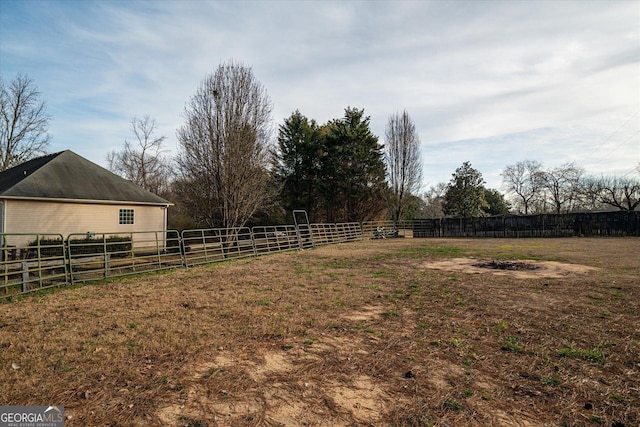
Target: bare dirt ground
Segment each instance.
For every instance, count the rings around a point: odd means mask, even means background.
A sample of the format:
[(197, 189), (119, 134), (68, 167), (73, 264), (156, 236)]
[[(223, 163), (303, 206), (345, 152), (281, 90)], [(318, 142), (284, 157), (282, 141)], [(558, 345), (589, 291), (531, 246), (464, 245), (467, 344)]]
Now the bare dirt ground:
[[(570, 239), (392, 239), (344, 244), (117, 280), (62, 290), (0, 305), (0, 404), (21, 405), (59, 404), (65, 407), (66, 426), (446, 426), (638, 426), (640, 420), (640, 238)], [(538, 268), (522, 270), (494, 270), (476, 266), (494, 260), (515, 261)]]
[(470, 258), (455, 258), (446, 260), (426, 262), (422, 268), (428, 268), (460, 272), (468, 274), (480, 274), (487, 273), (487, 267), (494, 275), (510, 276), (522, 279), (545, 278), (561, 278), (576, 274), (580, 275), (599, 270), (597, 268), (580, 265), (570, 264), (553, 261), (534, 261), (522, 262), (513, 269), (505, 268), (505, 269), (482, 266), (480, 264), (489, 264), (492, 262), (480, 262), (476, 259)]

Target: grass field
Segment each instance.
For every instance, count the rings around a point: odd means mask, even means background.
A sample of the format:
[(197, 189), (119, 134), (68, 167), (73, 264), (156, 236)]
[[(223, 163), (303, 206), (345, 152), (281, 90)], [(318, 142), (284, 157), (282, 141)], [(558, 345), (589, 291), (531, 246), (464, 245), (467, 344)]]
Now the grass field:
[[(0, 305), (0, 405), (64, 405), (67, 426), (473, 426), (639, 426), (640, 418), (640, 238), (497, 239), (404, 239), (350, 243), (108, 281), (28, 297)], [(523, 271), (488, 270), (472, 266), (479, 261), (516, 260), (541, 268)]]

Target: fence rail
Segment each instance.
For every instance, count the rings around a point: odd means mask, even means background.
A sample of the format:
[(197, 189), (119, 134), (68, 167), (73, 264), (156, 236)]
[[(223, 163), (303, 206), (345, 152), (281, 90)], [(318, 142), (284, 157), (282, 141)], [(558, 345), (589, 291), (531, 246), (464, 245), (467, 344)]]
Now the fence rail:
[(68, 282), (68, 273), (64, 241), (62, 235), (56, 234), (30, 234), (16, 233), (11, 236), (21, 237), (21, 241), (27, 238), (29, 243), (18, 246), (7, 245), (7, 235), (1, 235), (3, 245), (0, 249), (0, 295), (23, 294), (39, 289), (44, 289)]
[(126, 233), (93, 233), (89, 236), (85, 234), (70, 234), (66, 240), (70, 282), (75, 283), (129, 275), (147, 271), (156, 271), (174, 268), (183, 265), (183, 260), (180, 248), (179, 234), (174, 230), (164, 231), (132, 232)]
[[(34, 234), (0, 233), (0, 297), (10, 297), (52, 287), (123, 276), (144, 272), (186, 267), (232, 259), (251, 257), (278, 252), (313, 248), (318, 246), (364, 239), (379, 239), (410, 236), (415, 237), (561, 237), (581, 235), (588, 236), (640, 236), (640, 212), (607, 212), (558, 215), (505, 216), (461, 219), (423, 219), (399, 222), (387, 221), (371, 221), (360, 223), (302, 223), (294, 225), (262, 226), (227, 229), (223, 228), (187, 230), (180, 233), (174, 230), (163, 231), (74, 234), (64, 237), (59, 234)], [(10, 243), (28, 241), (20, 246)]]
[[(186, 230), (181, 233), (174, 230), (163, 231), (95, 233), (73, 233), (65, 237), (58, 234), (32, 234), (0, 233), (0, 297), (10, 297), (48, 288), (154, 271), (185, 267), (227, 260), (258, 256), (270, 253), (311, 248), (321, 244), (347, 242), (362, 237), (362, 230), (359, 223), (288, 225), (234, 228), (230, 229), (222, 228)], [(6, 243), (21, 240), (30, 242), (21, 246), (13, 246)]]
[(256, 255), (259, 255), (268, 253), (300, 249), (300, 244), (298, 232), (294, 225), (283, 225), (281, 226), (257, 226), (252, 228), (252, 232)]
[(384, 220), (378, 221), (368, 221), (362, 223), (362, 230), (365, 238), (380, 239), (391, 237), (405, 237), (409, 235), (412, 235), (414, 226), (413, 225), (414, 220), (404, 220), (400, 221)]
[(233, 228), (229, 229), (223, 228), (188, 230), (182, 231), (182, 245), (184, 257), (184, 264), (186, 267), (231, 259), (243, 258), (255, 255), (255, 250), (253, 236), (249, 228), (244, 227), (242, 228)]
[(363, 238), (363, 233), (361, 224), (354, 222), (349, 223), (318, 223), (310, 224), (311, 235), (313, 244), (316, 246), (335, 243), (341, 243), (355, 240)]

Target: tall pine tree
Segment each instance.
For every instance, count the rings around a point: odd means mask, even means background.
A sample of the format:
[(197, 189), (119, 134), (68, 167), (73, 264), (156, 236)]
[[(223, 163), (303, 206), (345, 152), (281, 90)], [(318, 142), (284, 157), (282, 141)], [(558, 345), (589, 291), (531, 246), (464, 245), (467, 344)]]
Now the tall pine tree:
[(445, 214), (450, 216), (466, 218), (483, 216), (485, 207), (486, 207), (484, 181), (482, 174), (471, 166), (470, 162), (466, 161), (461, 167), (457, 168), (445, 192), (443, 209)]
[(282, 185), (281, 196), (282, 207), (288, 212), (297, 209), (305, 209), (309, 214), (312, 220), (318, 220), (318, 204), (319, 192), (318, 188), (320, 177), (320, 157), (322, 150), (321, 128), (313, 120), (309, 120), (297, 110), (279, 127), (278, 138), (278, 149), (276, 155), (276, 164), (274, 168), (276, 179)]
[(346, 108), (344, 118), (328, 122), (321, 165), (322, 179), (322, 196), (326, 213), (326, 220), (334, 222), (360, 221), (377, 218), (384, 215), (388, 188), (385, 179), (385, 166), (383, 160), (383, 146), (378, 143), (378, 138), (370, 131), (370, 117), (364, 115), (364, 110), (353, 108)]

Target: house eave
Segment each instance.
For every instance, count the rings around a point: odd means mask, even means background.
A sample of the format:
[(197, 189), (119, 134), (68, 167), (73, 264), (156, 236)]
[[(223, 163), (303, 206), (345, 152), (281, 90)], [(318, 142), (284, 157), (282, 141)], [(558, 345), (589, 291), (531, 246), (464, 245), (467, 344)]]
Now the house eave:
[(0, 200), (15, 200), (28, 201), (51, 202), (67, 203), (86, 204), (118, 205), (134, 205), (167, 207), (175, 205), (169, 202), (167, 203), (143, 202), (133, 201), (123, 201), (105, 200), (83, 199), (56, 198), (34, 197), (5, 196), (0, 196)]

